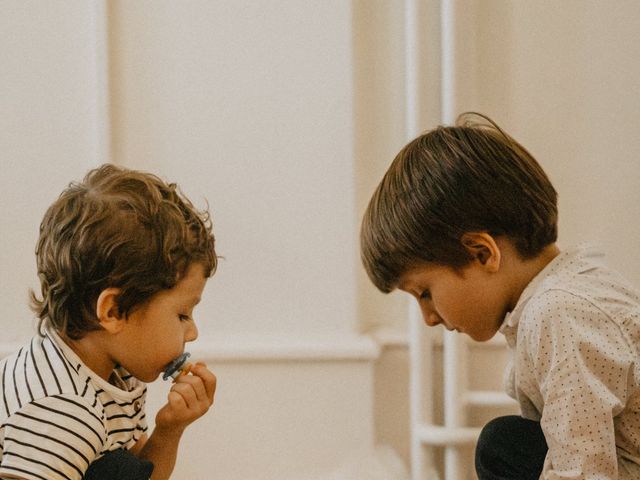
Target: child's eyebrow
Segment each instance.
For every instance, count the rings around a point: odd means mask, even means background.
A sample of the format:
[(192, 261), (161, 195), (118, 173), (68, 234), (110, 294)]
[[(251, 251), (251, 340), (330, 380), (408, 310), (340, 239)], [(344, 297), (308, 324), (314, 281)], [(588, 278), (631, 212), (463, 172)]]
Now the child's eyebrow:
[(201, 296), (195, 296), (191, 297), (186, 297), (182, 299), (177, 300), (177, 306), (180, 308), (186, 308), (190, 309), (193, 308), (199, 304), (201, 300)]

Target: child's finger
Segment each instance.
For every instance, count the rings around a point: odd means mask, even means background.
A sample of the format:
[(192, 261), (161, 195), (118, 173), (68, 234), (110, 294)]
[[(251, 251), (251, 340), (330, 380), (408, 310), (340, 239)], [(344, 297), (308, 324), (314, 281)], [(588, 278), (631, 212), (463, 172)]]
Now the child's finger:
[(193, 367), (191, 371), (192, 375), (199, 377), (202, 381), (206, 390), (207, 397), (212, 403), (217, 386), (217, 378), (207, 367), (204, 363), (198, 362)]
[(189, 407), (183, 395), (180, 393), (172, 389), (169, 393), (167, 399), (170, 406), (174, 409), (184, 409)]
[(182, 376), (176, 379), (176, 383), (187, 384), (191, 386), (196, 394), (196, 398), (200, 401), (206, 402), (208, 403), (209, 398), (203, 380), (199, 376), (193, 375), (189, 375), (187, 376)]
[(199, 402), (197, 396), (196, 392), (191, 384), (187, 382), (180, 382), (173, 385), (170, 392), (175, 394), (180, 395), (183, 400), (185, 405), (188, 409), (192, 409), (197, 408)]

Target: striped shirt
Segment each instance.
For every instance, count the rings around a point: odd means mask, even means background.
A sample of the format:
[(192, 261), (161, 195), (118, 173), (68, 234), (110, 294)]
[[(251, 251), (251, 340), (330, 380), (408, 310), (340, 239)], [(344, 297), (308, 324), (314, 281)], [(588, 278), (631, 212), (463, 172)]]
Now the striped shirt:
[(10, 475), (30, 480), (34, 479), (59, 480), (64, 479), (79, 480), (92, 462), (107, 452), (121, 448), (130, 449), (147, 430), (145, 411), (146, 386), (121, 368), (114, 370), (114, 377), (120, 388), (106, 381), (90, 370), (53, 330), (49, 329), (43, 337), (37, 336), (27, 345), (14, 354), (0, 361), (0, 477)]

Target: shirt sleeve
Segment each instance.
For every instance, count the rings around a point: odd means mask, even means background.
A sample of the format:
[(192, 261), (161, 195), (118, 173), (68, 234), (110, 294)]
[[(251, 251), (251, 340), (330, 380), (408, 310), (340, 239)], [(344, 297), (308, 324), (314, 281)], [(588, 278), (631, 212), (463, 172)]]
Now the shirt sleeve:
[(524, 342), (544, 403), (541, 419), (541, 426), (549, 448), (541, 477), (545, 480), (557, 480), (618, 479), (618, 469), (615, 438), (615, 417), (625, 408), (633, 367), (633, 356), (619, 326), (588, 300), (564, 291), (548, 291), (530, 314), (530, 318), (538, 318), (535, 322), (524, 322), (525, 330)]
[(99, 412), (81, 398), (74, 395), (56, 395), (32, 401), (21, 408), (8, 418), (5, 424), (0, 475), (11, 475), (30, 480), (80, 480), (90, 464), (100, 453), (106, 437), (103, 420)]

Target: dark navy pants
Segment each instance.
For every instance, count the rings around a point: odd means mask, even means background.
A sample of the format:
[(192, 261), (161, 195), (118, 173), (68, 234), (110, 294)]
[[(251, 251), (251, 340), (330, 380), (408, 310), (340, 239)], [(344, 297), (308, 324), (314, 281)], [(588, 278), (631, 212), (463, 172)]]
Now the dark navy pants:
[(542, 470), (547, 450), (547, 444), (539, 423), (516, 416), (497, 417), (487, 424), (482, 430), (477, 444), (475, 458), (476, 470), (479, 480), (538, 480)]
[(82, 480), (149, 480), (153, 470), (153, 464), (149, 461), (139, 459), (127, 450), (122, 449), (110, 452), (91, 464), (84, 476)]

